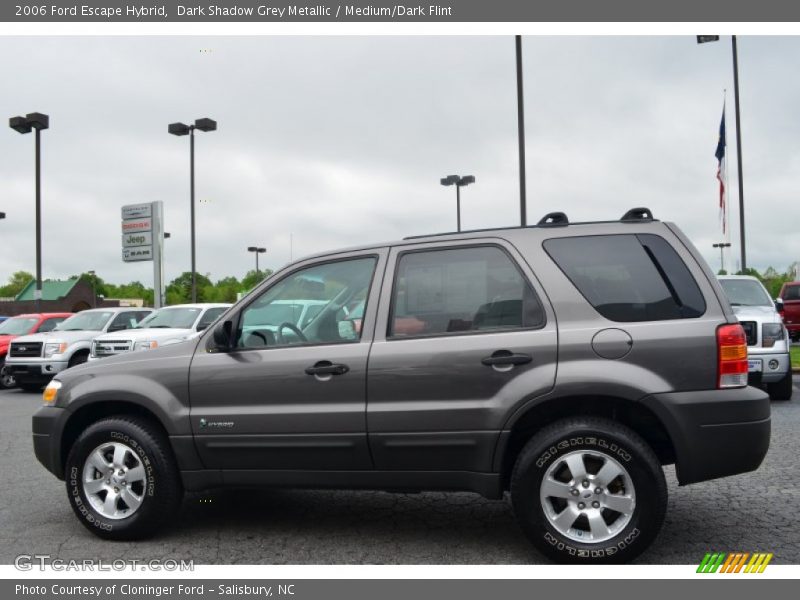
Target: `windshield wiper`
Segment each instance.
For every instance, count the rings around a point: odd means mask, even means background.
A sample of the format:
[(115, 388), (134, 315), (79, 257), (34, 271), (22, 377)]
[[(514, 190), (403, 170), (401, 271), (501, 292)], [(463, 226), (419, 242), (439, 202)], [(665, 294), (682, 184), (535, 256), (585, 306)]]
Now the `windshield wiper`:
[(146, 328), (173, 328), (173, 326), (169, 325), (150, 325)]

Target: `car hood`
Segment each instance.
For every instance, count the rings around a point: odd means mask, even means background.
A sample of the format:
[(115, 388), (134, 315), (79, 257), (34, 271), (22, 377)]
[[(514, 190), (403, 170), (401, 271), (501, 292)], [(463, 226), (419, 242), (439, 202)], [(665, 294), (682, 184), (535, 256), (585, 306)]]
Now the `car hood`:
[(100, 332), (94, 331), (52, 331), (50, 332), (40, 333), (23, 336), (15, 338), (14, 342), (39, 342), (46, 343), (65, 342), (70, 344), (82, 341), (88, 341), (94, 338)]
[(781, 320), (780, 316), (774, 308), (770, 306), (732, 306), (734, 313), (739, 320), (757, 320), (763, 322), (780, 322)]
[(195, 333), (192, 329), (174, 328), (145, 328), (143, 329), (132, 329), (103, 334), (94, 338), (98, 341), (119, 340), (130, 340), (134, 341), (175, 339), (176, 340), (188, 339), (191, 335)]

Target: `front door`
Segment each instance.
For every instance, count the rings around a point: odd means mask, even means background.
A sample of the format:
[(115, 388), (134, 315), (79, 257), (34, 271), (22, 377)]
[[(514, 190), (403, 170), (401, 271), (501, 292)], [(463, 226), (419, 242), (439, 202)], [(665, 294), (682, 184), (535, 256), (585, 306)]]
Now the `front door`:
[[(232, 470), (286, 469), (327, 470), (371, 469), (365, 426), (365, 395), (367, 362), (374, 325), (377, 294), (388, 251), (381, 249), (363, 253), (341, 255), (300, 264), (256, 294), (228, 319), (232, 322), (236, 346), (229, 352), (210, 351), (212, 331), (200, 341), (190, 371), (191, 422), (197, 448), (206, 468)], [(358, 306), (358, 320), (352, 314)]]

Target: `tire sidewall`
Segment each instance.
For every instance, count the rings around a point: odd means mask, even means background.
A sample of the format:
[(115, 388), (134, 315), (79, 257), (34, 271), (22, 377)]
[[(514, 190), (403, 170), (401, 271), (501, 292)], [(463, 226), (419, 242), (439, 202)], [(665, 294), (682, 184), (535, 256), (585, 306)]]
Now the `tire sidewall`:
[[(660, 530), (666, 507), (663, 475), (658, 464), (658, 473), (654, 473), (652, 462), (637, 444), (619, 433), (587, 425), (570, 431), (560, 430), (535, 438), (530, 446), (525, 449), (516, 468), (512, 485), (512, 499), (515, 513), (527, 535), (538, 549), (557, 562), (583, 562), (588, 563), (629, 561), (647, 548)], [(633, 516), (622, 531), (609, 540), (595, 544), (578, 542), (559, 533), (548, 520), (540, 501), (540, 485), (547, 471), (561, 457), (579, 450), (594, 451), (614, 459), (626, 469), (634, 486), (636, 502)]]
[[(124, 421), (111, 420), (97, 423), (89, 428), (77, 441), (70, 452), (66, 463), (65, 478), (67, 492), (71, 506), (83, 525), (100, 536), (140, 532), (149, 528), (148, 524), (157, 517), (163, 504), (159, 479), (164, 470), (158, 453), (154, 451), (152, 442), (144, 432)], [(139, 508), (130, 516), (122, 519), (110, 519), (97, 512), (86, 497), (82, 484), (83, 469), (87, 458), (100, 444), (118, 442), (127, 445), (137, 456), (146, 472), (146, 480), (143, 501)]]

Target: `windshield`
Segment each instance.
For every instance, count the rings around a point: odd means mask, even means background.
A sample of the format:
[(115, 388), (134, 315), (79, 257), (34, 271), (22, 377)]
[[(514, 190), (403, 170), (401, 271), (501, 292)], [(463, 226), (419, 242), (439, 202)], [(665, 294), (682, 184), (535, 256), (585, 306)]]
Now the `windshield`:
[(11, 318), (0, 324), (0, 335), (22, 335), (27, 333), (34, 327), (38, 320), (35, 318)]
[(720, 282), (732, 306), (774, 306), (773, 302), (767, 294), (761, 284), (752, 280), (722, 279)]
[(202, 312), (202, 308), (163, 308), (153, 313), (139, 323), (135, 329), (154, 328), (166, 328), (191, 329), (196, 320), (198, 315)]
[(84, 311), (65, 320), (55, 327), (53, 331), (98, 331), (103, 329), (114, 313), (109, 311)]

